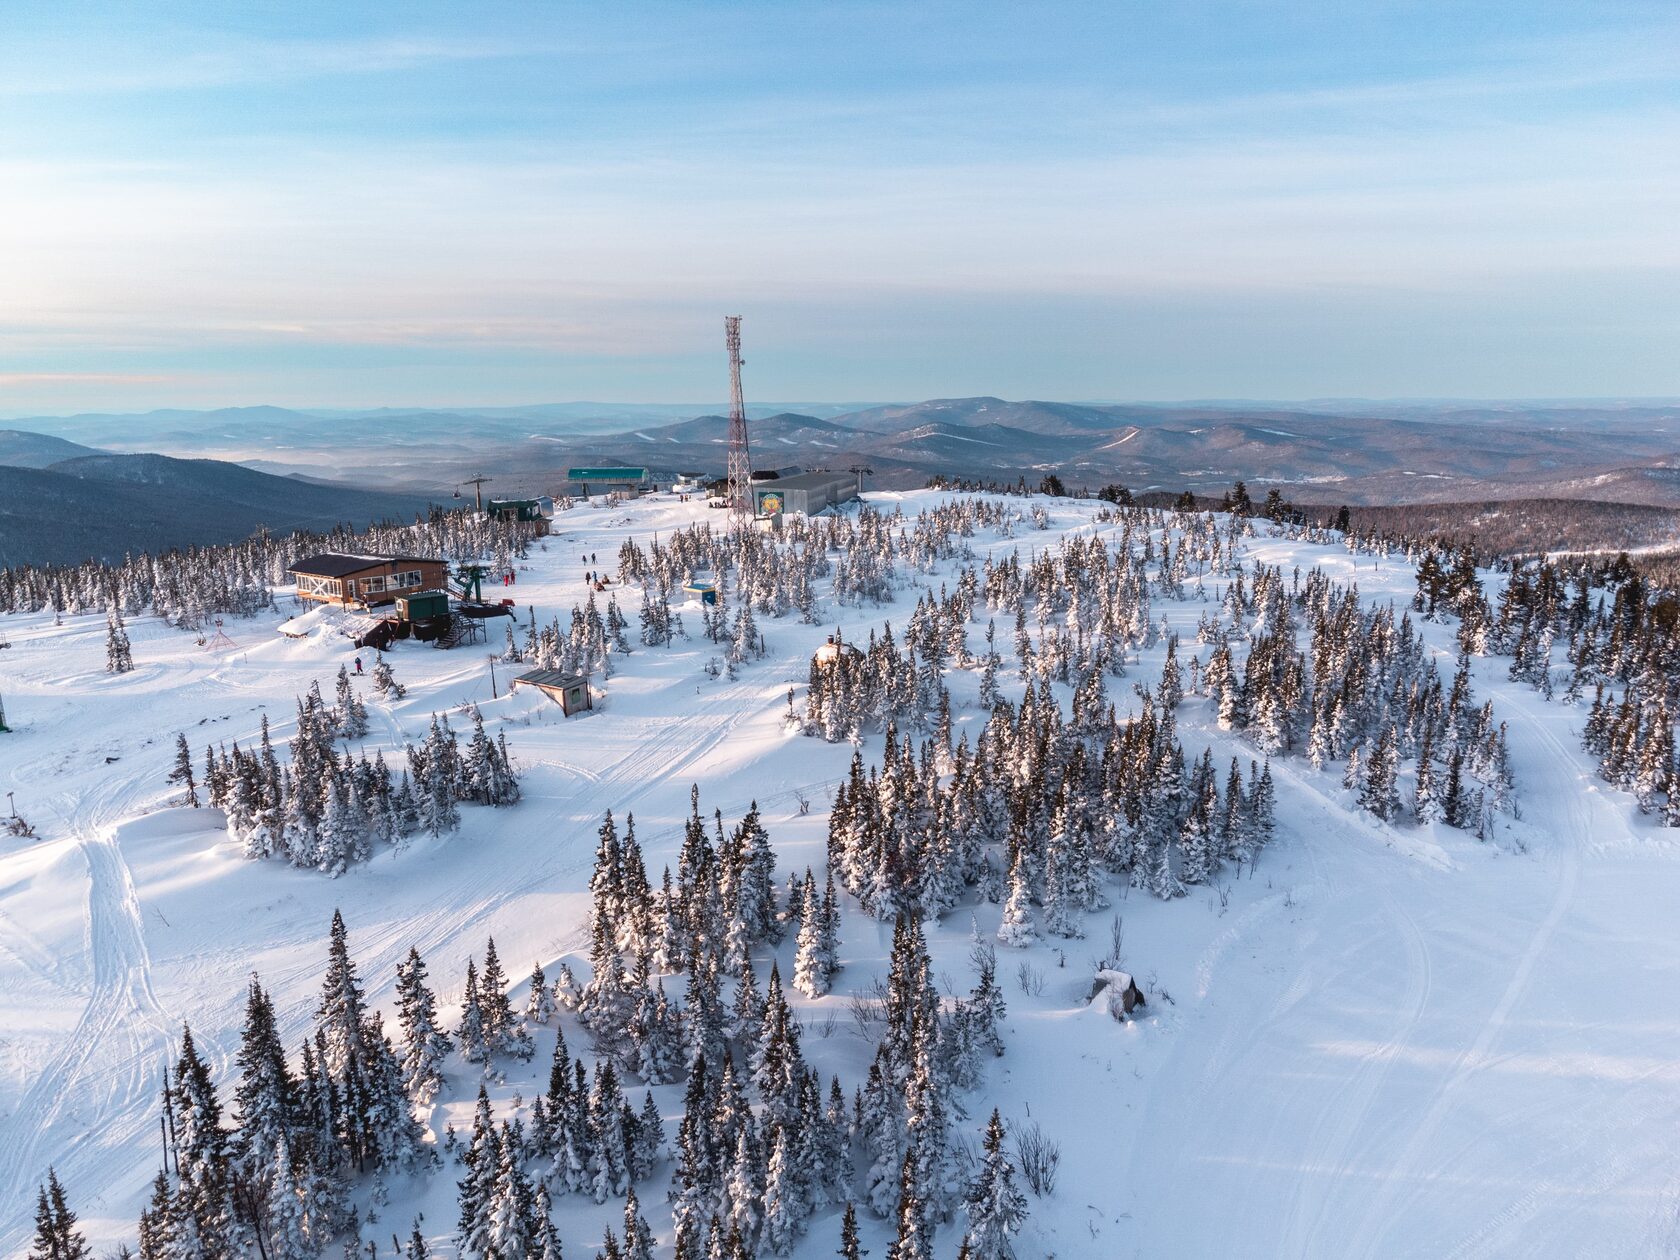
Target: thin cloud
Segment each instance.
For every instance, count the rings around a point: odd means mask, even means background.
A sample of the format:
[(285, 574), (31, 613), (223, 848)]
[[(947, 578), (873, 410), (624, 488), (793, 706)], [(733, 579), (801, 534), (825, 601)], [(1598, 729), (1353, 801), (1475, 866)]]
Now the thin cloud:
[(49, 96), (113, 94), (226, 87), (318, 78), (382, 74), (456, 62), (474, 62), (527, 57), (574, 55), (584, 47), (563, 41), (462, 38), (397, 37), (349, 40), (286, 40), (196, 35), (158, 45), (145, 40), (116, 58), (71, 58), (19, 46), (11, 57), (0, 58), (0, 96)]
[(47, 372), (0, 372), (0, 386), (19, 387), (23, 386), (65, 384), (144, 384), (165, 383), (180, 379), (176, 376), (147, 373)]

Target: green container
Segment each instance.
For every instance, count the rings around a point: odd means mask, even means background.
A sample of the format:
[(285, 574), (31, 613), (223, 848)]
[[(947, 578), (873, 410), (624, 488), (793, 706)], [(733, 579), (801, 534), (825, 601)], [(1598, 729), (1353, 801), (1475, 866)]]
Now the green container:
[(425, 591), (398, 597), (396, 601), (400, 618), (407, 621), (414, 621), (447, 615), (449, 611), (449, 595), (444, 591)]

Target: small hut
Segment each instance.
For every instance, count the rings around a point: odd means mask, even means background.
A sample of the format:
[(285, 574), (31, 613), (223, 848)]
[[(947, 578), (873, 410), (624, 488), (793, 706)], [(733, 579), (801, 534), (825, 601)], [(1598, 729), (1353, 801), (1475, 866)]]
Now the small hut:
[(1129, 1017), (1135, 1008), (1146, 1004), (1144, 997), (1136, 986), (1134, 977), (1128, 972), (1106, 968), (1101, 968), (1096, 972), (1089, 1001), (1093, 1007), (1105, 1008), (1115, 1020), (1122, 1021)]
[(703, 605), (711, 606), (717, 604), (719, 598), (717, 584), (713, 578), (702, 576), (694, 576), (682, 586), (684, 593), (692, 597)]
[(843, 664), (850, 666), (859, 664), (863, 658), (863, 653), (853, 645), (845, 642), (838, 628), (835, 633), (828, 636), (824, 644), (817, 649), (813, 656), (813, 664), (820, 666), (831, 666)]
[(591, 690), (587, 677), (554, 670), (532, 670), (513, 679), (513, 687), (528, 686), (533, 687), (547, 695), (561, 706), (566, 718), (593, 708)]

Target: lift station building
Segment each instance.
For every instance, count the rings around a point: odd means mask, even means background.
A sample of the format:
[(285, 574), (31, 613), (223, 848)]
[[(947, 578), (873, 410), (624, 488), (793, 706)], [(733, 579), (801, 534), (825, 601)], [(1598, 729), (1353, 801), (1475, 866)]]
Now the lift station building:
[(606, 492), (617, 491), (623, 493), (638, 494), (647, 488), (650, 482), (650, 473), (646, 467), (609, 466), (605, 467), (571, 467), (566, 470), (566, 482), (581, 486), (585, 498), (594, 488)]
[(799, 513), (810, 516), (858, 497), (858, 476), (849, 472), (811, 472), (770, 480), (752, 482), (752, 491), (756, 513), (761, 516), (774, 516), (781, 513)]

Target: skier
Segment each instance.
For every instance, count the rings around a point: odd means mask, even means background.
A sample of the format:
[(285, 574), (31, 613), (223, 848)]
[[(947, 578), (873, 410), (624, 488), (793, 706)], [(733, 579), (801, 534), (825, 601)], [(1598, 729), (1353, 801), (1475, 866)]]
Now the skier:
[(354, 671), (357, 676), (361, 676), (363, 673), (362, 659), (358, 655), (354, 660)]

